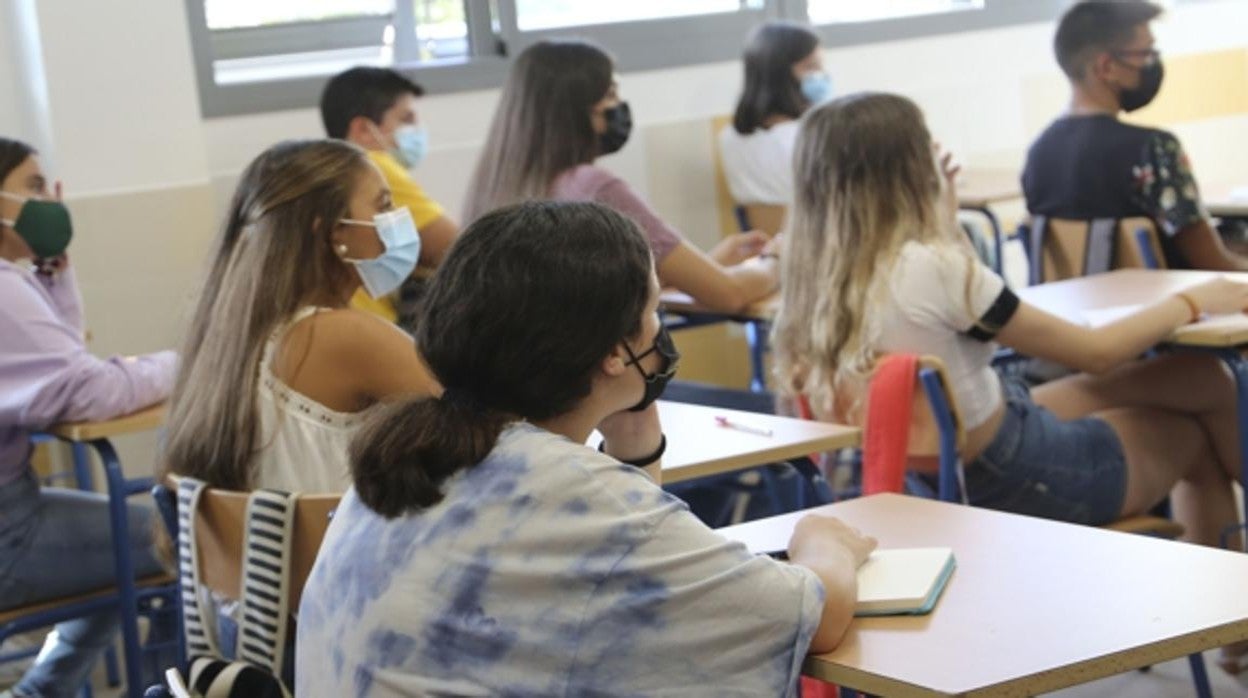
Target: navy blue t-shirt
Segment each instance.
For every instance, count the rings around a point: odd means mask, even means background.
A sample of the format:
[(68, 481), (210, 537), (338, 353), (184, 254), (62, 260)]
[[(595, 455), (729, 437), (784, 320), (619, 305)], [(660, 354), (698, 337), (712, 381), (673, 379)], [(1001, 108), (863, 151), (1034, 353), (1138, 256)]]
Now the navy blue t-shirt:
[(1206, 218), (1189, 162), (1177, 138), (1169, 132), (1127, 124), (1110, 115), (1063, 116), (1050, 125), (1031, 146), (1022, 179), (1028, 210), (1034, 215), (1079, 220), (1144, 216), (1156, 220), (1162, 231), (1162, 245), (1170, 268), (1189, 267), (1174, 244), (1174, 236), (1187, 227)]

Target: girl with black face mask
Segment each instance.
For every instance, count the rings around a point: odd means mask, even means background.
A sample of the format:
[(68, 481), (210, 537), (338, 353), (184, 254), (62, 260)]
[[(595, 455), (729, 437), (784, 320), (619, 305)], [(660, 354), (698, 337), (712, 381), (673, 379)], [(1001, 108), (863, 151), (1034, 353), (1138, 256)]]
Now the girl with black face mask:
[(629, 104), (621, 99), (612, 60), (601, 48), (584, 41), (540, 41), (522, 52), (514, 63), (470, 186), (464, 219), (470, 222), (496, 207), (537, 199), (603, 202), (637, 222), (648, 238), (661, 284), (685, 291), (709, 309), (733, 312), (774, 292), (778, 281), (774, 256), (765, 235), (754, 231), (726, 239), (707, 254), (690, 245), (679, 232), (672, 228), (625, 182), (594, 163), (597, 158), (616, 152), (628, 142), (634, 125)]

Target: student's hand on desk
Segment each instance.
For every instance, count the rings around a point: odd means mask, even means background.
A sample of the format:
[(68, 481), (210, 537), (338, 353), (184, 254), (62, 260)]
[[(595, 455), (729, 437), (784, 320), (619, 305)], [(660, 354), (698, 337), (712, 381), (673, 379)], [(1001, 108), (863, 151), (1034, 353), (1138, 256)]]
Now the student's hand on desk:
[(767, 234), (757, 230), (752, 230), (725, 238), (712, 249), (710, 256), (723, 266), (734, 266), (752, 257), (756, 256), (766, 249), (771, 240)]
[(1233, 281), (1224, 277), (1219, 277), (1183, 290), (1182, 293), (1188, 296), (1197, 306), (1202, 313), (1215, 314), (1226, 314), (1248, 311), (1248, 284)]
[(657, 405), (653, 403), (644, 410), (637, 412), (624, 410), (611, 415), (602, 420), (598, 426), (598, 430), (604, 437), (604, 451), (615, 458), (623, 460), (635, 460), (656, 452), (663, 437)]
[(830, 543), (837, 544), (847, 552), (855, 569), (863, 564), (878, 544), (877, 539), (865, 535), (834, 517), (815, 514), (803, 516), (798, 522), (789, 544), (789, 560), (802, 561), (806, 550), (816, 551)]

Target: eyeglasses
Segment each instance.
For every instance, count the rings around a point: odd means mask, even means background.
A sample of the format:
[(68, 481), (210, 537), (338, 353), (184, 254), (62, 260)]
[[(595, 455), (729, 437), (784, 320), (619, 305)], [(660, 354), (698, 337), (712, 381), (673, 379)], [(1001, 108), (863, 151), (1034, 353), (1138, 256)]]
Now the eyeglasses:
[(1110, 54), (1121, 60), (1125, 57), (1141, 57), (1145, 59), (1145, 65), (1151, 65), (1160, 61), (1161, 54), (1158, 49), (1126, 49), (1114, 51)]

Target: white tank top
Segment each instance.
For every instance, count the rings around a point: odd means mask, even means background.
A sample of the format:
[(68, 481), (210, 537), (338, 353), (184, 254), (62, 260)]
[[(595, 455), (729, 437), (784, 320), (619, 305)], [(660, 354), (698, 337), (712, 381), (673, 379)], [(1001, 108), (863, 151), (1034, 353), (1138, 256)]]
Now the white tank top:
[(287, 331), (297, 323), (326, 309), (306, 306), (270, 336), (260, 366), (258, 409), (260, 415), (259, 450), (254, 465), (257, 487), (304, 493), (344, 493), (351, 484), (348, 462), (348, 449), (351, 438), (364, 418), (365, 412), (347, 413), (332, 410), (289, 387), (272, 372), (271, 363), (276, 348)]

